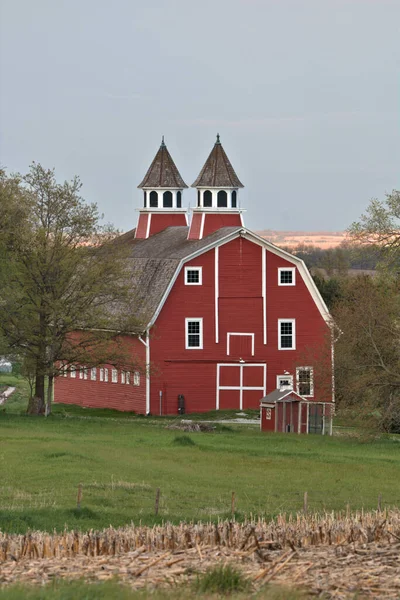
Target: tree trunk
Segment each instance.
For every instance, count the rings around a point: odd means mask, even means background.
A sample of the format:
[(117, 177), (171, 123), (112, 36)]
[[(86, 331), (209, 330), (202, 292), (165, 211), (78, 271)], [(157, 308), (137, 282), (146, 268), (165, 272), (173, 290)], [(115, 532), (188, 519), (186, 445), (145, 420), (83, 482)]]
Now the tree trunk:
[(44, 413), (44, 405), (43, 400), (41, 397), (35, 396), (31, 396), (29, 399), (27, 410), (27, 414), (32, 415), (39, 415)]
[(36, 359), (35, 372), (35, 390), (34, 397), (30, 398), (28, 406), (27, 413), (33, 415), (45, 414), (45, 394), (46, 352), (46, 324), (44, 311), (41, 308), (39, 316), (39, 330), (38, 351)]
[(33, 415), (37, 415), (44, 414), (45, 410), (45, 377), (42, 370), (38, 365), (36, 369), (35, 384), (35, 389), (34, 396), (30, 398), (28, 403), (27, 414)]
[(47, 416), (51, 414), (51, 409), (53, 393), (54, 380), (54, 376), (51, 374), (48, 378), (47, 400), (47, 401), (45, 409), (45, 416)]

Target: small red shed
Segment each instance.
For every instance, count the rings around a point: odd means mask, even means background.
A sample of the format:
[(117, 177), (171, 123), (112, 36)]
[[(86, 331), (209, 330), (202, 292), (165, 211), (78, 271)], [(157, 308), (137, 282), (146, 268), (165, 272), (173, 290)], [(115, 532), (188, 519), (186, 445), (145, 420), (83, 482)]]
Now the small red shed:
[(260, 406), (260, 427), (262, 431), (286, 433), (305, 433), (332, 434), (332, 411), (326, 409), (325, 403), (320, 403), (308, 400), (293, 390), (284, 389), (282, 390), (277, 389), (261, 399)]

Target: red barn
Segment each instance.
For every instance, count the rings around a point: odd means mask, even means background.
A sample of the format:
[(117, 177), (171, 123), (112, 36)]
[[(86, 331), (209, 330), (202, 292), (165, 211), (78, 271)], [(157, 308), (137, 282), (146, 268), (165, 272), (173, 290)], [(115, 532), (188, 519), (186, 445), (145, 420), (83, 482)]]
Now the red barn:
[[(143, 206), (140, 210), (137, 227), (122, 236), (121, 240), (130, 246), (135, 268), (134, 291), (140, 314), (147, 321), (142, 335), (132, 335), (129, 341), (135, 354), (153, 366), (150, 373), (127, 373), (105, 365), (100, 368), (87, 370), (81, 365), (56, 381), (55, 401), (94, 407), (106, 407), (153, 415), (201, 412), (217, 409), (258, 409), (262, 398), (274, 390), (289, 387), (302, 396), (306, 413), (314, 403), (333, 405), (333, 390), (328, 394), (316, 375), (315, 365), (303, 362), (312, 349), (316, 355), (330, 331), (330, 318), (327, 308), (303, 262), (244, 227), (238, 192), (242, 186), (217, 136), (217, 141), (193, 186), (197, 191), (197, 203), (188, 222), (188, 210), (182, 206), (182, 193), (186, 186), (163, 141), (139, 188), (143, 190)], [(331, 363), (325, 376), (331, 381)]]

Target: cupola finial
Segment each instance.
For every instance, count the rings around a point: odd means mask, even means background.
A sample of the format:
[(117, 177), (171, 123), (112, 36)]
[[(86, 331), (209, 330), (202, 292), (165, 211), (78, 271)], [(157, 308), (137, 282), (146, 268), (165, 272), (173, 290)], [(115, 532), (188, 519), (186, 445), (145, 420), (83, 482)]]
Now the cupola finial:
[(221, 143), (220, 141), (220, 137), (219, 133), (217, 133), (216, 140), (216, 144), (220, 144)]
[(166, 147), (166, 145), (164, 141), (164, 135), (162, 135), (162, 138), (161, 147)]

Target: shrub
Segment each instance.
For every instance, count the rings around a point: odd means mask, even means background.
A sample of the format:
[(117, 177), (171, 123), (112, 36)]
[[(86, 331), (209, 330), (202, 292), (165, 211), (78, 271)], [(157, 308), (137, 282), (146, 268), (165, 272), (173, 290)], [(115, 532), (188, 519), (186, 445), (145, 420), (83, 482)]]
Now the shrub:
[(185, 435), (180, 435), (182, 436), (176, 436), (173, 441), (173, 445), (182, 446), (194, 446), (196, 445), (194, 441), (189, 436)]
[(241, 572), (230, 565), (226, 565), (207, 569), (207, 571), (203, 574), (196, 577), (195, 588), (198, 593), (206, 593), (229, 594), (248, 590), (250, 586), (249, 580), (245, 578)]

